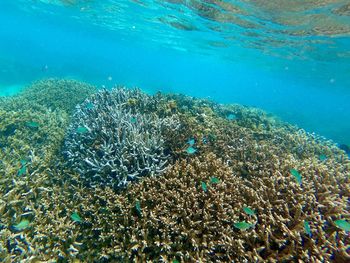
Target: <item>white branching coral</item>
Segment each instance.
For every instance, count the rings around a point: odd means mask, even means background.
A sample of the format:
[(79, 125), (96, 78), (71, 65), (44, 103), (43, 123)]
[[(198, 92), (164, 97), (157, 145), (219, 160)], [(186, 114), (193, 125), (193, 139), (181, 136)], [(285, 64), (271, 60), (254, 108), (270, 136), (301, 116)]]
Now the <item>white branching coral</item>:
[(156, 114), (147, 112), (156, 103), (155, 98), (143, 93), (137, 89), (116, 88), (110, 91), (102, 90), (77, 107), (65, 141), (65, 152), (67, 159), (67, 164), (75, 169), (89, 185), (104, 184), (118, 189), (125, 186), (130, 182), (147, 175), (155, 175), (161, 173), (165, 168), (169, 158), (165, 152), (162, 132), (168, 128), (177, 129), (178, 123), (174, 118), (159, 118)]

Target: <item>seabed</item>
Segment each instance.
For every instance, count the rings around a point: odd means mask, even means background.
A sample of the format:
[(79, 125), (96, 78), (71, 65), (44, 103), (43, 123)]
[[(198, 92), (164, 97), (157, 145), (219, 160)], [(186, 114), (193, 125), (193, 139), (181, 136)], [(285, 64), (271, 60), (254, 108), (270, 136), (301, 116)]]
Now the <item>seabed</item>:
[(239, 105), (223, 105), (207, 100), (175, 94), (146, 94), (139, 89), (119, 87), (109, 90), (98, 90), (91, 85), (72, 80), (46, 79), (34, 83), (15, 96), (0, 98), (0, 262), (9, 262), (330, 262), (350, 262), (349, 234), (350, 162), (348, 156), (331, 141), (279, 120), (275, 117), (260, 110)]

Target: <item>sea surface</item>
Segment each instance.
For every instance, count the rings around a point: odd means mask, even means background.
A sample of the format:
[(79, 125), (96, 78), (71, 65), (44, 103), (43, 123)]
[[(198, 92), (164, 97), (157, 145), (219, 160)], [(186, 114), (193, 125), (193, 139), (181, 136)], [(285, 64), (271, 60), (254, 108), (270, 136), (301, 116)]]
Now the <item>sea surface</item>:
[(347, 0), (58, 0), (0, 0), (0, 262), (313, 262), (350, 262), (349, 232), (350, 220), (350, 4)]

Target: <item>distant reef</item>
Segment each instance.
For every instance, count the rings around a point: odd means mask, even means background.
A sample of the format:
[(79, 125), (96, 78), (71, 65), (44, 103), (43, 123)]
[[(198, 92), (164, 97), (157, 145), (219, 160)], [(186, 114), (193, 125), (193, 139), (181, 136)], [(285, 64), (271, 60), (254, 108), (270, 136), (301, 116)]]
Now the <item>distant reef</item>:
[(346, 153), (331, 141), (288, 124), (258, 109), (235, 105), (223, 105), (207, 100), (176, 94), (147, 94), (136, 88), (115, 87), (109, 90), (99, 90), (94, 86), (73, 80), (45, 79), (34, 83), (14, 97), (0, 98), (0, 262), (315, 262), (350, 262), (350, 215), (349, 211), (350, 189), (350, 162)]

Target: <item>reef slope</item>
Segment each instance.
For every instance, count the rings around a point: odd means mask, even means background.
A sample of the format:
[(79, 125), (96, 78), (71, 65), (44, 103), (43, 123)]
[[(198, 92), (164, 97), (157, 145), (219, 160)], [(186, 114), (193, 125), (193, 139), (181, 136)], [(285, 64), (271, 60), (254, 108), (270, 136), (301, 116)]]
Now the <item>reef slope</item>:
[[(261, 110), (237, 105), (222, 105), (206, 100), (171, 94), (146, 95), (141, 90), (120, 88), (96, 93), (95, 87), (75, 81), (49, 79), (35, 83), (16, 97), (1, 99), (0, 114), (0, 261), (5, 262), (117, 262), (297, 262), (348, 262), (350, 258), (348, 229), (350, 188), (350, 163), (346, 154), (332, 142), (281, 121)], [(99, 165), (113, 169), (94, 169)], [(71, 146), (77, 142), (85, 147)], [(124, 168), (117, 161), (123, 160)]]

